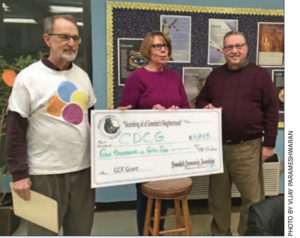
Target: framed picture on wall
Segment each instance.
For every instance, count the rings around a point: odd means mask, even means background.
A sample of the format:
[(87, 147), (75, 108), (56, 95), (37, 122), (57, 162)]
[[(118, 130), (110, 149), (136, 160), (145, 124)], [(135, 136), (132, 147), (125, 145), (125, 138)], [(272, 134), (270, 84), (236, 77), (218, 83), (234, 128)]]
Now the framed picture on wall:
[(203, 87), (205, 83), (207, 77), (213, 69), (210, 67), (183, 67), (183, 77), (182, 75), (184, 85), (187, 95), (189, 102), (191, 108), (195, 108), (195, 106), (196, 98)]
[(218, 19), (209, 19), (209, 26), (208, 53), (208, 65), (222, 65), (227, 62), (226, 61), (222, 50), (223, 46), (223, 39), (225, 34), (230, 31), (237, 31), (238, 29), (238, 20)]
[(172, 42), (172, 56), (168, 62), (171, 63), (191, 63), (191, 16), (163, 15), (160, 15), (160, 30), (169, 36)]
[(279, 111), (280, 113), (284, 113), (284, 70), (273, 70), (272, 73), (272, 79), (275, 86), (277, 98), (278, 100)]
[(284, 65), (284, 22), (258, 22), (257, 46), (257, 64), (263, 67), (283, 67)]
[(118, 85), (123, 87), (127, 78), (132, 72), (134, 70), (141, 67), (145, 66), (147, 63), (147, 59), (141, 56), (139, 52), (141, 44), (143, 40), (143, 39), (138, 38), (134, 39), (130, 38), (118, 38)]

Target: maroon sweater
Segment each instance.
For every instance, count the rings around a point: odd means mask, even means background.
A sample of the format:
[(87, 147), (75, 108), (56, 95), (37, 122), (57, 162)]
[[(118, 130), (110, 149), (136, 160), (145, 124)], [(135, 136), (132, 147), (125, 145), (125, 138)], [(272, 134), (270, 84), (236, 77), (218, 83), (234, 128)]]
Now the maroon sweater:
[(136, 70), (126, 79), (125, 86), (123, 90), (121, 99), (120, 106), (132, 105), (132, 109), (152, 109), (153, 105), (159, 104), (167, 109), (173, 106), (178, 106), (179, 108), (186, 109), (190, 108), (187, 96), (183, 85), (182, 80), (178, 74), (173, 70), (168, 69), (164, 68), (162, 72), (155, 72), (149, 71), (144, 68), (141, 68)]
[(210, 103), (216, 107), (222, 107), (222, 132), (223, 140), (244, 140), (255, 139), (264, 136), (263, 146), (268, 147), (275, 147), (276, 140), (278, 129), (278, 108), (274, 85), (269, 74), (266, 70), (251, 63), (240, 69), (233, 71), (228, 69), (226, 65), (221, 66), (210, 73), (203, 88), (197, 97), (196, 108), (202, 108)]

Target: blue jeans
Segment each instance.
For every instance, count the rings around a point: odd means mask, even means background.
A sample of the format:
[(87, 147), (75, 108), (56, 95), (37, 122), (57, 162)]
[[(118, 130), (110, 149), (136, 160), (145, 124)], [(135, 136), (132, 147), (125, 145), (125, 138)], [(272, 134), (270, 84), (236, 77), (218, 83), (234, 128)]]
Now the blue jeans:
[[(141, 237), (143, 234), (144, 224), (146, 212), (147, 204), (147, 197), (141, 193), (141, 183), (137, 184), (136, 183), (137, 195), (137, 222), (138, 232)], [(168, 204), (168, 200), (162, 200), (161, 205), (161, 216), (163, 216), (167, 214)], [(162, 231), (164, 230), (164, 225), (165, 219), (161, 219), (160, 222), (159, 226), (159, 230)], [(152, 216), (154, 213), (154, 206), (152, 210)], [(153, 228), (153, 221), (151, 221), (151, 224)]]

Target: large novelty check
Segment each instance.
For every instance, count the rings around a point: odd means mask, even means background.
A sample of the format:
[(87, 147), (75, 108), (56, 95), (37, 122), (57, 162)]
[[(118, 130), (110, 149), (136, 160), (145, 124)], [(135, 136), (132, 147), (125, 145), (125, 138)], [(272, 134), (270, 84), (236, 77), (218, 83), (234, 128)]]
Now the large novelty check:
[(132, 110), (123, 111), (115, 110), (96, 110), (92, 111), (92, 128), (91, 132), (92, 164), (92, 187), (102, 187), (135, 183), (158, 180), (214, 174), (223, 172), (222, 147), (221, 124), (221, 110), (217, 109), (212, 110), (190, 109), (185, 110), (181, 109), (176, 111)]

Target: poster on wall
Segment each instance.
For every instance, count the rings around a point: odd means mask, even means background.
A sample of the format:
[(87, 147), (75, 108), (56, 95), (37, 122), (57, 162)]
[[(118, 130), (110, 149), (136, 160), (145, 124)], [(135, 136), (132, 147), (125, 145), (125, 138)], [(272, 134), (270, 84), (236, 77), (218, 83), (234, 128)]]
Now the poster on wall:
[(181, 62), (190, 63), (191, 59), (191, 17), (187, 16), (165, 15), (160, 15), (160, 30), (169, 36), (172, 42), (172, 56), (168, 62), (171, 63), (177, 63)]
[(263, 67), (283, 67), (284, 61), (284, 23), (278, 22), (267, 23), (265, 22), (258, 22), (257, 47), (257, 64)]
[(203, 87), (205, 83), (207, 77), (213, 69), (210, 67), (183, 67), (183, 79), (185, 90), (186, 91), (189, 102), (191, 108), (195, 108), (196, 98)]
[(276, 92), (276, 93), (278, 100), (279, 112), (282, 113), (284, 112), (284, 70), (273, 70), (272, 73), (272, 79), (275, 86)]
[(118, 85), (123, 87), (127, 78), (132, 72), (134, 70), (141, 67), (145, 66), (147, 63), (147, 59), (144, 58), (139, 52), (141, 44), (143, 40), (144, 39), (137, 39), (139, 38), (134, 39), (128, 38), (118, 38)]
[(226, 61), (222, 50), (223, 46), (223, 38), (226, 33), (230, 31), (237, 31), (238, 29), (238, 20), (218, 19), (209, 19), (209, 32), (208, 53), (208, 64), (211, 65), (222, 65), (227, 62)]

